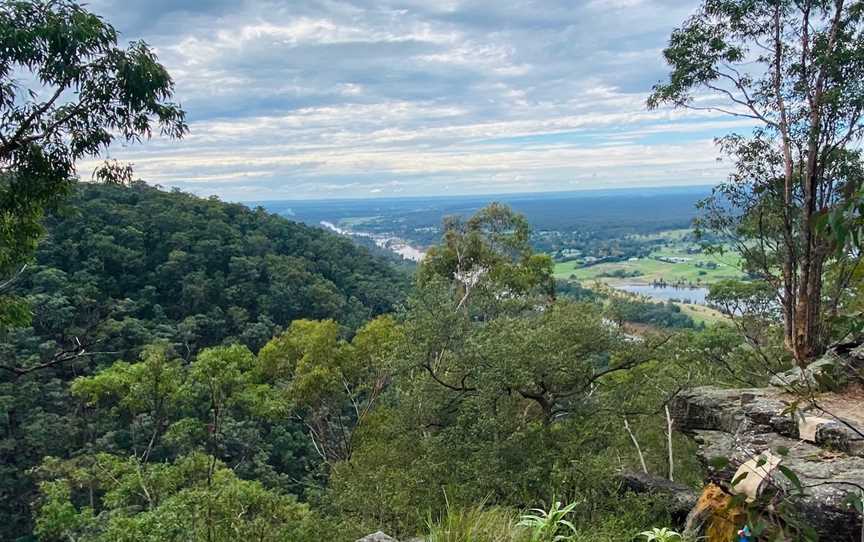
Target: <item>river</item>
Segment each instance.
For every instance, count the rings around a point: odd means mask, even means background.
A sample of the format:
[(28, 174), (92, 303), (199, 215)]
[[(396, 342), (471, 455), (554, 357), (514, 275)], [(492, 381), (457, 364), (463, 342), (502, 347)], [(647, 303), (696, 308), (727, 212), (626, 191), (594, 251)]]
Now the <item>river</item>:
[(667, 286), (657, 286), (649, 284), (609, 284), (613, 287), (620, 290), (648, 297), (658, 301), (668, 301), (673, 300), (701, 305), (706, 305), (706, 297), (708, 293), (708, 288), (702, 287), (696, 287), (692, 288)]
[(417, 262), (421, 262), (426, 253), (410, 245), (406, 242), (398, 237), (387, 235), (373, 234), (366, 232), (358, 232), (341, 228), (331, 222), (325, 221), (319, 222), (323, 227), (339, 234), (358, 237), (371, 238), (377, 247), (392, 251), (406, 259)]

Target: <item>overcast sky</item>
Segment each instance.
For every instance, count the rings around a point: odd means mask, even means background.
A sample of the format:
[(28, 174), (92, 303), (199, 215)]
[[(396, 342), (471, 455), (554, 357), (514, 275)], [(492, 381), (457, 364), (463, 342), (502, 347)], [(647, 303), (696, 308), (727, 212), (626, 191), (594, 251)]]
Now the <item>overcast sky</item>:
[[(712, 114), (646, 110), (645, 96), (667, 70), (660, 53), (670, 34), (695, 8), (695, 1), (667, 0), (477, 0), (90, 0), (89, 7), (117, 26), (124, 42), (142, 38), (152, 45), (175, 79), (177, 98), (189, 114), (191, 133), (182, 141), (155, 140), (139, 145), (112, 148), (111, 156), (135, 163), (137, 174), (148, 182), (231, 200), (249, 200), (552, 191), (597, 188), (710, 184), (722, 179), (726, 170), (717, 160), (713, 137), (747, 127), (741, 121)], [(81, 164), (84, 178), (92, 164)]]

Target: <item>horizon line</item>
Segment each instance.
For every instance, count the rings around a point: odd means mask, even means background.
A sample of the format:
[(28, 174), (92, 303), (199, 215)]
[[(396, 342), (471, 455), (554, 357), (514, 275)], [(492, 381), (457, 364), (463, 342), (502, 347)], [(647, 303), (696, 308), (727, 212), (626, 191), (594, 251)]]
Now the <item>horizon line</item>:
[(236, 203), (249, 204), (256, 204), (286, 202), (295, 202), (299, 203), (312, 202), (339, 202), (396, 200), (419, 199), (427, 200), (432, 199), (443, 199), (481, 197), (506, 197), (539, 195), (570, 194), (607, 191), (626, 191), (643, 190), (711, 188), (716, 187), (717, 183), (709, 184), (663, 185), (619, 187), (590, 187), (568, 190), (542, 190), (526, 192), (504, 192), (474, 193), (422, 195), (388, 195), (380, 196), (374, 195), (363, 197), (342, 197), (263, 199), (235, 200)]

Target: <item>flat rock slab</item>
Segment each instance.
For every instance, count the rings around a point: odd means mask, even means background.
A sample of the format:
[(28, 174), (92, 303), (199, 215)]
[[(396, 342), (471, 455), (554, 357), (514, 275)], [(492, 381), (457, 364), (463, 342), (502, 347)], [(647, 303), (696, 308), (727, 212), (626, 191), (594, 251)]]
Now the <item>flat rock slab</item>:
[[(782, 391), (770, 389), (744, 389), (730, 390), (706, 387), (692, 390), (677, 397), (672, 404), (673, 415), (680, 429), (693, 435), (699, 446), (699, 458), (705, 466), (710, 480), (729, 487), (736, 470), (740, 465), (767, 450), (782, 456), (782, 465), (792, 470), (805, 488), (805, 495), (798, 500), (800, 512), (824, 540), (841, 541), (860, 540), (861, 520), (847, 504), (847, 496), (858, 491), (855, 485), (864, 487), (864, 457), (855, 454), (861, 450), (849, 442), (855, 434), (846, 428), (833, 424), (818, 431), (814, 444), (798, 439), (798, 425), (792, 415), (785, 413), (788, 403)], [(793, 491), (792, 483), (781, 475), (774, 475), (774, 482), (787, 491)]]

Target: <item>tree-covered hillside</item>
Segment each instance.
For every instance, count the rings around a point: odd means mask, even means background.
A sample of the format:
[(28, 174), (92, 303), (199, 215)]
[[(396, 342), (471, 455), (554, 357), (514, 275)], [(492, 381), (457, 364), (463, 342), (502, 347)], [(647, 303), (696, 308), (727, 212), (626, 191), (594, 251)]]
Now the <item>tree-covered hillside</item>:
[(18, 283), (20, 292), (28, 294), (34, 310), (33, 331), (43, 339), (62, 343), (74, 336), (100, 339), (99, 348), (125, 352), (157, 337), (172, 342), (190, 355), (202, 347), (222, 343), (240, 342), (256, 350), (280, 328), (299, 318), (335, 318), (352, 329), (374, 315), (392, 310), (402, 297), (407, 280), (382, 261), (343, 238), (257, 210), (177, 192), (166, 193), (139, 183), (129, 188), (107, 185), (81, 184), (65, 210), (49, 218), (47, 226), (49, 234), (39, 248), (35, 263)]
[[(30, 470), (46, 456), (66, 457), (107, 445), (93, 440), (103, 432), (70, 396), (68, 383), (77, 377), (91, 375), (119, 359), (137, 360), (146, 345), (160, 343), (189, 362), (205, 346), (240, 343), (255, 351), (297, 318), (336, 319), (342, 324), (341, 333), (348, 335), (372, 316), (393, 310), (405, 293), (408, 278), (348, 240), (259, 210), (176, 192), (168, 193), (141, 184), (130, 186), (79, 184), (63, 209), (46, 219), (47, 235), (40, 244), (34, 261), (16, 278), (14, 293), (29, 303), (33, 315), (30, 326), (0, 328), (0, 499), (0, 539), (11, 540), (31, 529), (29, 508), (36, 490), (36, 479)], [(247, 463), (251, 469), (270, 468), (298, 480), (308, 475), (306, 439), (289, 423), (276, 428), (250, 422), (236, 438), (237, 443), (255, 442), (260, 455)]]

